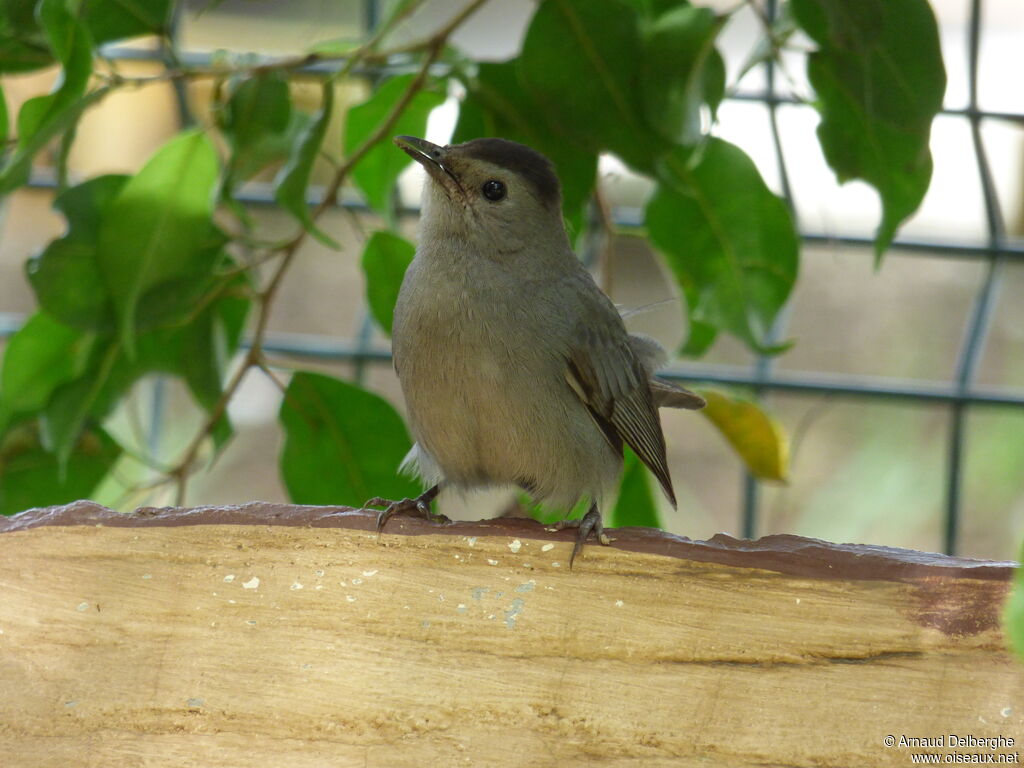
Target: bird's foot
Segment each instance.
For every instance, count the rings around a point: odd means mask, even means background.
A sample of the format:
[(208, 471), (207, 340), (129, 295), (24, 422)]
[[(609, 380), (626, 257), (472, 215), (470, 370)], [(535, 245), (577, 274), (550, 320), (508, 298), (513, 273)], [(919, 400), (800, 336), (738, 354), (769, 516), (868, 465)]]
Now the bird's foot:
[(386, 508), (377, 514), (377, 533), (381, 533), (388, 520), (395, 515), (403, 515), (422, 518), (434, 524), (448, 524), (452, 521), (445, 515), (431, 512), (430, 504), (437, 495), (438, 489), (434, 487), (415, 499), (406, 498), (400, 501), (393, 501), (379, 497), (375, 497), (367, 501), (363, 506), (364, 508), (384, 506)]
[(592, 533), (597, 541), (604, 546), (609, 546), (612, 540), (604, 532), (601, 516), (596, 506), (592, 506), (588, 512), (582, 518), (571, 520), (564, 520), (557, 522), (554, 526), (556, 530), (563, 530), (569, 528), (578, 528), (576, 540), (569, 562), (570, 569), (572, 568), (574, 560)]

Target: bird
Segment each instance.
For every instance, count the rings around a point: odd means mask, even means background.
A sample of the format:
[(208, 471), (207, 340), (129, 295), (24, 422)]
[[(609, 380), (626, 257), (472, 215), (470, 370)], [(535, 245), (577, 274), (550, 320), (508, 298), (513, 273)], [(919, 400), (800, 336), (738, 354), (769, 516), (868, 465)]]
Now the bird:
[(427, 490), (419, 497), (392, 501), (377, 496), (364, 507), (387, 507), (377, 517), (378, 534), (393, 515), (412, 515), (439, 523), (449, 521), (429, 508), (442, 488), (471, 489), (493, 486), (518, 486), (538, 502), (569, 511), (582, 500), (590, 503), (582, 519), (557, 523), (557, 528), (578, 527), (569, 568), (591, 535), (601, 544), (608, 545), (600, 510), (614, 492), (623, 466), (623, 446), (627, 444), (656, 477), (670, 504), (676, 505), (658, 407), (698, 409), (706, 405), (702, 396), (653, 375), (666, 359), (664, 348), (652, 338), (627, 332), (619, 312), (573, 251), (562, 214), (560, 181), (551, 162), (540, 151), (504, 138), (480, 138), (443, 147), (413, 136), (396, 136), (393, 142), (426, 169), (416, 252), (404, 276), (394, 311), (392, 338), (393, 359), (415, 443), (401, 467), (419, 475)]

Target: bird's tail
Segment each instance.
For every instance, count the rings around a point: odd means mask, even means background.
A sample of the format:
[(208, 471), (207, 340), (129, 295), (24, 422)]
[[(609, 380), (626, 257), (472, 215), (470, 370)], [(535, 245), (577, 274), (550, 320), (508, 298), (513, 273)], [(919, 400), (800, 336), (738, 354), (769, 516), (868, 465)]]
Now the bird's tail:
[(668, 381), (657, 378), (650, 378), (650, 385), (655, 407), (677, 408), (695, 410), (705, 407), (706, 403), (704, 398), (693, 392)]

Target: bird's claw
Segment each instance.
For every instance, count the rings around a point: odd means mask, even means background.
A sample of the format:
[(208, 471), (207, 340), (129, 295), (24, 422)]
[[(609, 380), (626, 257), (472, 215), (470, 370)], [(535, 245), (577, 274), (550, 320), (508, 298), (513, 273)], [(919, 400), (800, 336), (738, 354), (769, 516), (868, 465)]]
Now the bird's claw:
[(596, 507), (593, 507), (580, 519), (558, 521), (555, 525), (555, 530), (563, 530), (569, 528), (577, 528), (578, 532), (572, 553), (569, 560), (569, 567), (571, 570), (575, 559), (592, 533), (597, 541), (604, 546), (610, 546), (612, 539), (605, 534), (600, 514)]
[(393, 501), (379, 497), (375, 497), (367, 501), (362, 507), (366, 508), (383, 506), (386, 508), (378, 513), (376, 528), (378, 534), (382, 533), (384, 527), (390, 518), (396, 515), (404, 515), (421, 518), (433, 524), (448, 524), (452, 521), (445, 515), (432, 513), (430, 509), (430, 500), (422, 496), (414, 499), (407, 498), (399, 501)]

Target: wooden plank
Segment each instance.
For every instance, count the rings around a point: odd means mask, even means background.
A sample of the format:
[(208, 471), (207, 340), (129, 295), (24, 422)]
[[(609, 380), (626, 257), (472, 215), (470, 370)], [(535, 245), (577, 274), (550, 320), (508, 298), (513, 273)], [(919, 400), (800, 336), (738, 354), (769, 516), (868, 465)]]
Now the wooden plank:
[(994, 754), (1019, 754), (1024, 728), (1024, 667), (1009, 656), (997, 622), (1013, 565), (782, 537), (750, 543), (721, 538), (702, 544), (644, 531), (622, 530), (613, 548), (590, 547), (571, 573), (566, 566), (573, 532), (550, 533), (533, 522), (501, 520), (439, 528), (404, 519), (378, 541), (368, 513), (256, 504), (240, 508), (154, 511), (123, 517), (84, 502), (68, 508), (31, 512), (0, 526), (0, 687), (0, 747), (14, 766), (190, 765), (387, 766), (462, 765), (733, 765), (854, 766), (909, 765), (912, 752), (993, 752), (986, 746), (926, 750), (885, 746), (885, 736), (1014, 738)]

